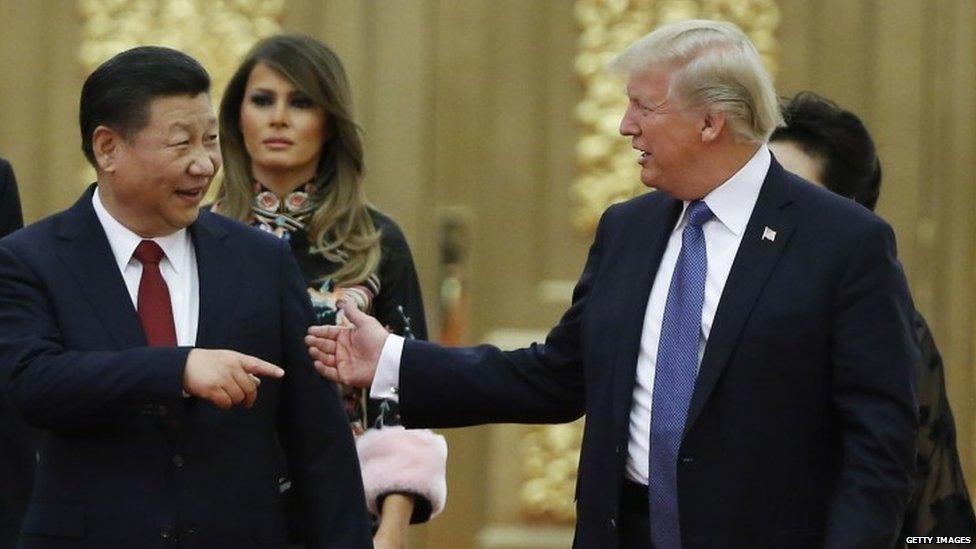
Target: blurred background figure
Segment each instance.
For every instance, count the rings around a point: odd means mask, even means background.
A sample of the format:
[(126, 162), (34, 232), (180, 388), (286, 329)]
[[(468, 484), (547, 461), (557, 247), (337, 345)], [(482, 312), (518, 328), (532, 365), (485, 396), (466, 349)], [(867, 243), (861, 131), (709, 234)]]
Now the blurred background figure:
[[(976, 536), (976, 519), (966, 485), (956, 443), (956, 428), (946, 393), (943, 363), (933, 337), (922, 315), (916, 311), (914, 321), (922, 356), (917, 368), (920, 427), (918, 445), (916, 488), (906, 515), (899, 544), (909, 536)], [(816, 184), (874, 210), (880, 194), (882, 171), (872, 138), (860, 118), (827, 99), (811, 92), (800, 92), (783, 106), (785, 125), (776, 129), (770, 139), (770, 149), (785, 168)]]
[(23, 221), (21, 208), (17, 185), (13, 170), (10, 164), (7, 160), (0, 158), (0, 238), (22, 227)]
[[(228, 84), (220, 109), (220, 134), (225, 173), (215, 210), (286, 239), (301, 266), (320, 325), (342, 323), (337, 301), (346, 300), (377, 317), (389, 329), (408, 338), (427, 339), (425, 313), (415, 267), (407, 241), (395, 222), (367, 204), (362, 181), (364, 166), (361, 130), (354, 120), (351, 91), (342, 63), (332, 50), (308, 36), (275, 36), (256, 43)], [(409, 523), (425, 522), (443, 509), (446, 497), (445, 467), (447, 448), (444, 438), (427, 430), (406, 430), (401, 427), (396, 403), (369, 399), (364, 391), (345, 386), (342, 390), (351, 430), (356, 435), (369, 511), (376, 519), (375, 547), (404, 547)], [(302, 511), (292, 507), (293, 498), (285, 496), (292, 519)], [(301, 532), (292, 532), (294, 541), (301, 539)]]

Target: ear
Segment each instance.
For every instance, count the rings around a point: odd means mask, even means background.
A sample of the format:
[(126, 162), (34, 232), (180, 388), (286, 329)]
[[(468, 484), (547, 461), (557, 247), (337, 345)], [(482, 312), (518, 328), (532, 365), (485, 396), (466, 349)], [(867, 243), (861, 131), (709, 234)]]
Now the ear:
[(726, 123), (726, 114), (721, 111), (706, 110), (702, 121), (701, 138), (703, 143), (715, 142), (719, 137)]
[(92, 146), (96, 162), (100, 170), (106, 172), (110, 173), (115, 172), (117, 156), (123, 140), (122, 136), (112, 129), (106, 126), (100, 125), (93, 131), (92, 138)]

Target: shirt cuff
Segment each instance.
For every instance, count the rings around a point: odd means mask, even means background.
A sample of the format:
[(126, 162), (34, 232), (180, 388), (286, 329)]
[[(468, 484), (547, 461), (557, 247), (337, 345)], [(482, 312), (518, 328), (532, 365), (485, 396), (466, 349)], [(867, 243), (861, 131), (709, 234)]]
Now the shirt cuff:
[(386, 339), (377, 364), (377, 369), (370, 390), (370, 398), (388, 400), (398, 403), (400, 362), (405, 338), (391, 333)]

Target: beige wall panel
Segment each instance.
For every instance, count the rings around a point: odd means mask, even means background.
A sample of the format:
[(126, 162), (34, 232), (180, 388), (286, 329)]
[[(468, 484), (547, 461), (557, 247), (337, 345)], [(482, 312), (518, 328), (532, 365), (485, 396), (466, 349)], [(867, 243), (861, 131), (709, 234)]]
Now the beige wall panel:
[(77, 133), (77, 98), (81, 82), (80, 71), (74, 61), (79, 25), (75, 12), (58, 3), (3, 0), (0, 4), (0, 21), (16, 21), (4, 26), (4, 32), (0, 33), (0, 64), (4, 76), (0, 81), (0, 154), (12, 161), (19, 183), (26, 222), (31, 222), (69, 205), (76, 199), (84, 183), (78, 180), (78, 167), (81, 161), (80, 142)]
[(976, 407), (974, 400), (976, 356), (972, 342), (975, 327), (974, 306), (976, 299), (976, 182), (976, 104), (972, 93), (976, 82), (976, 4), (942, 2), (937, 5), (935, 32), (931, 35), (938, 40), (937, 57), (931, 65), (935, 70), (933, 85), (938, 95), (934, 104), (935, 123), (933, 145), (934, 160), (930, 187), (927, 192), (937, 197), (936, 228), (930, 240), (930, 274), (934, 280), (933, 306), (926, 314), (932, 324), (945, 361), (948, 393), (957, 422), (960, 450), (970, 483), (976, 478)]

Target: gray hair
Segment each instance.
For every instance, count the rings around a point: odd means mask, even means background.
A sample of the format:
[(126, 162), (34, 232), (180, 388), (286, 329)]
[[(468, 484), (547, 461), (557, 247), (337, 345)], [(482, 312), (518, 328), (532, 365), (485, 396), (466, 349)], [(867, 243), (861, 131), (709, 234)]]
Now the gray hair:
[(636, 42), (610, 63), (610, 69), (627, 75), (633, 75), (657, 68), (670, 69), (669, 97), (678, 97), (689, 100), (695, 105), (724, 112), (736, 137), (743, 141), (759, 143), (765, 142), (776, 127), (784, 124), (772, 80), (752, 42), (737, 26), (729, 22), (702, 20), (687, 20), (661, 26)]

